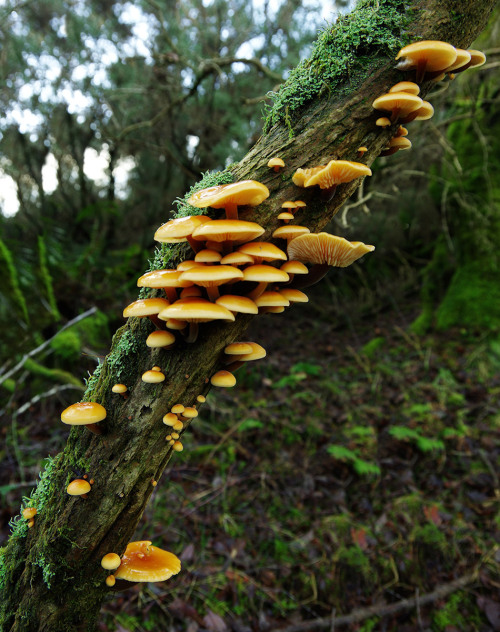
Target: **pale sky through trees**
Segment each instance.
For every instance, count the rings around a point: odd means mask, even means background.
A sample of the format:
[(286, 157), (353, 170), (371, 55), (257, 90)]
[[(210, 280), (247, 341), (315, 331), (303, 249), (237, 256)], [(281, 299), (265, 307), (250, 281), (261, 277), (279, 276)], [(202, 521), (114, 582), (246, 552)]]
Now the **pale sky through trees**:
[[(76, 65), (72, 71), (70, 78), (55, 91), (52, 84), (61, 76), (62, 68), (57, 57), (46, 53), (38, 56), (27, 53), (25, 57), (26, 63), (36, 70), (37, 80), (19, 87), (19, 102), (2, 116), (4, 124), (15, 124), (21, 133), (36, 136), (37, 130), (44, 121), (43, 115), (30, 109), (28, 104), (33, 96), (37, 95), (40, 101), (52, 104), (65, 103), (69, 113), (80, 114), (83, 122), (83, 113), (92, 106), (93, 99), (75, 86), (89, 76), (93, 85), (106, 87), (109, 83), (107, 73), (109, 67), (125, 57), (141, 56), (148, 63), (153, 63), (150, 47), (145, 43), (154, 40), (156, 26), (151, 17), (143, 13), (137, 6), (130, 2), (124, 5), (124, 9), (119, 17), (121, 23), (129, 25), (132, 35), (127, 40), (116, 43), (104, 38), (87, 38), (85, 44), (91, 54), (89, 63)], [(109, 177), (106, 173), (109, 162), (108, 146), (104, 143), (100, 151), (88, 147), (85, 152), (84, 169), (86, 176), (97, 184), (104, 185)], [(8, 157), (0, 157), (0, 212), (7, 216), (15, 215), (19, 208), (16, 182), (2, 170), (2, 161), (8, 161)], [(113, 172), (116, 183), (116, 196), (124, 198), (128, 193), (127, 184), (130, 171), (134, 168), (135, 162), (132, 157), (119, 159)], [(57, 188), (57, 163), (53, 154), (49, 153), (42, 171), (43, 189), (48, 195)], [(330, 0), (322, 4), (320, 25), (333, 22), (340, 12), (334, 0)], [(245, 42), (237, 51), (237, 57), (248, 58), (253, 57), (254, 51), (259, 45), (258, 37)], [(14, 29), (22, 33), (24, 26), (20, 18), (16, 20), (16, 12), (12, 11)], [(66, 36), (66, 26), (63, 18), (56, 24), (59, 35)], [(248, 70), (246, 64), (233, 64), (232, 72), (236, 73)], [(272, 16), (279, 6), (277, 0), (270, 0), (269, 7)], [(303, 0), (302, 7), (315, 9), (316, 5), (312, 0)], [(188, 139), (193, 152), (199, 139), (194, 136)], [(264, 6), (264, 0), (252, 0), (255, 7)], [(209, 6), (213, 0), (204, 0), (204, 5)], [(347, 6), (342, 12), (348, 11), (351, 7)], [(317, 13), (313, 15), (317, 22)], [(187, 86), (190, 80), (186, 77)]]

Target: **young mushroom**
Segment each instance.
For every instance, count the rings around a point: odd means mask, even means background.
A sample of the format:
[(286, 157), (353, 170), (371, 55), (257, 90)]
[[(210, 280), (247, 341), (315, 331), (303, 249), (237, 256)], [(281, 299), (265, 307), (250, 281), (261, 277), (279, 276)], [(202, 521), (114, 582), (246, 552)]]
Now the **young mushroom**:
[(115, 578), (133, 582), (153, 582), (164, 581), (176, 574), (181, 570), (181, 561), (173, 554), (152, 545), (151, 541), (140, 541), (129, 543), (121, 559), (121, 563), (114, 575)]
[(112, 389), (111, 389), (113, 393), (118, 394), (119, 394), (124, 398), (122, 399), (126, 399), (128, 398), (126, 385), (119, 383), (113, 385)]
[(65, 409), (61, 414), (61, 421), (66, 424), (71, 425), (85, 425), (89, 431), (95, 434), (101, 434), (102, 430), (96, 424), (106, 418), (106, 410), (102, 405), (95, 402), (81, 402), (73, 404)]
[(69, 495), (76, 496), (80, 496), (85, 499), (87, 498), (87, 493), (91, 490), (91, 486), (89, 482), (85, 480), (81, 479), (75, 479), (69, 483), (66, 490)]
[(284, 161), (280, 158), (277, 157), (270, 159), (267, 164), (268, 167), (273, 169), (275, 172), (279, 172), (281, 168), (283, 168), (285, 165)]

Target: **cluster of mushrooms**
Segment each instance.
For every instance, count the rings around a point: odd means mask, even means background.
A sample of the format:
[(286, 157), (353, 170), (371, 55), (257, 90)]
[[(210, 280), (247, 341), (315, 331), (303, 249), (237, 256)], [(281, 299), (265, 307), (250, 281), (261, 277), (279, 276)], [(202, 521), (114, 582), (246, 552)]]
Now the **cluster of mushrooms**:
[(384, 116), (377, 119), (376, 125), (382, 127), (388, 127), (397, 122), (399, 125), (396, 132), (380, 155), (389, 156), (401, 150), (410, 149), (412, 145), (407, 136), (409, 131), (403, 126), (415, 120), (428, 120), (434, 115), (434, 109), (432, 105), (419, 97), (420, 89), (418, 84), (424, 81), (438, 82), (447, 77), (452, 80), (455, 75), (469, 68), (481, 66), (485, 63), (486, 57), (482, 51), (457, 49), (450, 44), (439, 41), (428, 40), (411, 44), (400, 50), (396, 58), (399, 62), (397, 68), (401, 70), (415, 72), (415, 83), (411, 81), (403, 81), (396, 84), (386, 93), (375, 99), (372, 104), (373, 108), (386, 112), (390, 116)]
[[(299, 289), (315, 284), (333, 266), (344, 268), (375, 248), (360, 242), (354, 242), (326, 233), (313, 233), (306, 227), (291, 223), (295, 212), (306, 205), (302, 200), (286, 201), (277, 217), (283, 223), (271, 235), (283, 248), (267, 241), (258, 241), (265, 231), (258, 223), (238, 219), (238, 207), (256, 207), (271, 194), (264, 184), (250, 180), (203, 189), (190, 197), (187, 203), (196, 208), (224, 209), (225, 217), (217, 220), (202, 214), (169, 220), (156, 231), (155, 240), (164, 243), (189, 242), (193, 252), (192, 259), (183, 261), (176, 269), (155, 270), (142, 275), (137, 281), (137, 286), (163, 290), (164, 297), (136, 300), (125, 308), (123, 317), (149, 317), (156, 329), (147, 337), (146, 345), (152, 348), (170, 349), (176, 342), (176, 331), (188, 344), (196, 341), (200, 323), (215, 321), (232, 322), (238, 314), (280, 313), (292, 303), (308, 301), (307, 295)], [(381, 155), (387, 155), (411, 147), (404, 124), (432, 117), (433, 107), (419, 97), (419, 81), (437, 81), (486, 62), (481, 51), (456, 49), (449, 44), (433, 41), (421, 41), (405, 47), (397, 54), (398, 69), (415, 72), (415, 82), (401, 81), (373, 102), (373, 108), (387, 112), (390, 116), (377, 119), (376, 125), (382, 127), (399, 124), (395, 135)], [(114, 587), (117, 580), (138, 582), (164, 581), (181, 570), (181, 562), (174, 554), (155, 547), (149, 541), (129, 542), (123, 557), (111, 552), (102, 558), (101, 565), (106, 571), (114, 571), (105, 579), (107, 587)], [(327, 165), (298, 169), (291, 178), (296, 187), (318, 186), (330, 199), (338, 185), (371, 174), (369, 167), (363, 163), (332, 159)], [(246, 362), (264, 358), (266, 350), (255, 342), (234, 342), (225, 348), (225, 369), (214, 374), (210, 381), (213, 386), (232, 387), (236, 382), (234, 372)], [(106, 408), (95, 402), (80, 402), (70, 406), (61, 413), (61, 421), (71, 425), (85, 425), (92, 433), (101, 434), (99, 423), (106, 418)], [(165, 439), (174, 451), (183, 451), (180, 435), (187, 422), (199, 415), (196, 406), (176, 404), (163, 417), (163, 423), (171, 429)], [(86, 475), (68, 484), (67, 493), (85, 498), (94, 481)], [(142, 375), (143, 382), (157, 384), (166, 380), (160, 366), (154, 366)], [(27, 507), (22, 511), (29, 527), (33, 526), (37, 508)], [(276, 157), (269, 160), (268, 167), (278, 171), (286, 166), (283, 159)], [(115, 384), (112, 391), (127, 398), (127, 385)], [(365, 146), (358, 149), (359, 159), (368, 150)], [(197, 403), (204, 403), (205, 397), (198, 394)]]

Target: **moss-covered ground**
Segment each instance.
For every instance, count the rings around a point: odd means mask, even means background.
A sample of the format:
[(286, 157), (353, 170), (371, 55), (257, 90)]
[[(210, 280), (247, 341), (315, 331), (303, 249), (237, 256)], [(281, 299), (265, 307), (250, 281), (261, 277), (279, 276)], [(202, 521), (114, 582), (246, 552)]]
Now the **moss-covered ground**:
[[(169, 582), (139, 586), (111, 595), (103, 607), (100, 631), (191, 630), (274, 630), (318, 618), (338, 617), (364, 607), (425, 594), (479, 568), (478, 580), (436, 602), (383, 618), (371, 617), (349, 629), (407, 632), (422, 629), (437, 632), (494, 630), (493, 616), (498, 610), (498, 554), (493, 537), (498, 528), (498, 486), (500, 370), (500, 338), (469, 330), (453, 330), (419, 338), (407, 329), (419, 310), (410, 305), (342, 327), (332, 326), (329, 308), (297, 305), (286, 317), (271, 315), (257, 319), (249, 336), (267, 347), (268, 358), (238, 372), (234, 390), (211, 392), (180, 453), (161, 479), (135, 536), (176, 552), (183, 560), (183, 571)], [(17, 437), (26, 483), (36, 477), (41, 457), (58, 452), (66, 436), (52, 411), (41, 406), (17, 425)], [(7, 521), (18, 509), (18, 501), (25, 488), (9, 448), (1, 474), (3, 538), (8, 534)]]

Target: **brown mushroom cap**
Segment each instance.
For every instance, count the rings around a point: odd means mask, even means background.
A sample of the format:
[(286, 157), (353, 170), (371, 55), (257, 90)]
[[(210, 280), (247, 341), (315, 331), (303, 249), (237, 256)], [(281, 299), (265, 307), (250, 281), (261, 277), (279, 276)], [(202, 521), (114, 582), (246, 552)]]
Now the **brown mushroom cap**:
[(243, 270), (243, 280), (255, 282), (285, 282), (289, 280), (289, 276), (287, 273), (272, 266), (260, 264), (254, 264), (256, 265), (249, 266)]
[(224, 265), (242, 265), (254, 263), (253, 257), (244, 253), (237, 251), (225, 255), (221, 260), (220, 263)]
[(420, 108), (409, 116), (414, 120), (427, 120), (431, 118), (434, 114), (434, 108), (430, 102), (423, 100)]
[(276, 168), (282, 168), (285, 166), (285, 162), (280, 158), (275, 157), (275, 158), (270, 159), (267, 164), (268, 167), (277, 170)]
[(285, 307), (290, 305), (290, 301), (283, 295), (277, 291), (265, 291), (257, 298), (256, 298), (255, 302), (259, 308), (266, 307), (271, 307), (281, 306)]
[(422, 99), (416, 95), (405, 92), (393, 92), (382, 95), (373, 101), (372, 106), (373, 108), (378, 110), (389, 111), (393, 113), (394, 118), (404, 117), (422, 106)]
[(281, 289), (280, 288), (280, 292), (290, 303), (294, 303), (298, 302), (303, 303), (310, 301), (309, 300), (308, 296), (303, 292), (297, 289), (291, 288), (285, 288)]
[(187, 237), (191, 235), (196, 228), (205, 222), (210, 221), (210, 217), (202, 215), (195, 216), (190, 216), (173, 219), (164, 224), (159, 228), (157, 230), (154, 236), (154, 240), (164, 243), (177, 243), (187, 241)]
[(61, 421), (69, 425), (87, 425), (97, 423), (106, 418), (106, 409), (101, 404), (94, 402), (82, 402), (69, 405), (61, 414)]
[(419, 64), (425, 64), (425, 71), (430, 72), (442, 71), (452, 65), (456, 59), (457, 55), (456, 49), (450, 44), (440, 41), (425, 40), (413, 43), (401, 49), (395, 59), (401, 61), (397, 66), (399, 69), (406, 70), (413, 68), (417, 68)]
[(244, 362), (251, 361), (255, 361), (261, 359), (265, 357), (267, 353), (264, 347), (263, 347), (257, 343), (253, 342), (249, 342), (252, 348), (252, 352), (239, 355), (233, 360), (244, 361)]
[(170, 305), (168, 300), (161, 298), (151, 298), (147, 299), (143, 299), (137, 300), (130, 304), (124, 309), (123, 314), (124, 318), (133, 317), (143, 317), (158, 314), (161, 310)]
[(273, 238), (279, 238), (289, 240), (293, 239), (301, 235), (309, 233), (310, 229), (304, 226), (288, 224), (283, 226), (278, 227), (272, 234)]
[(181, 561), (173, 554), (152, 545), (150, 541), (139, 541), (129, 543), (124, 554), (121, 559), (121, 563), (116, 573), (114, 574), (116, 579), (122, 579), (134, 582), (150, 582), (164, 581), (176, 574), (181, 570)]
[(165, 414), (163, 417), (163, 423), (168, 426), (172, 427), (179, 421), (177, 416), (178, 415), (173, 412), (172, 412)]
[(146, 383), (151, 383), (151, 384), (164, 382), (166, 376), (160, 371), (151, 369), (142, 374), (142, 381)]
[(456, 59), (452, 64), (446, 68), (446, 72), (453, 72), (457, 70), (468, 64), (471, 60), (471, 53), (467, 50), (456, 48), (457, 55)]
[(37, 513), (37, 509), (33, 507), (26, 507), (22, 512), (23, 517), (27, 520), (30, 520), (34, 518), (34, 517)]
[(257, 306), (253, 300), (245, 296), (233, 295), (223, 295), (216, 299), (215, 303), (224, 307), (232, 312), (239, 313), (257, 314), (258, 310)]
[(204, 249), (196, 253), (194, 260), (198, 263), (218, 263), (222, 259), (222, 255), (219, 251), (210, 249)]
[(212, 385), (220, 387), (229, 388), (235, 386), (236, 382), (236, 379), (234, 375), (228, 371), (222, 370), (217, 372), (212, 376), (210, 380)]
[(284, 260), (286, 261), (287, 257), (285, 252), (270, 242), (252, 242), (250, 243), (244, 244), (238, 247), (238, 251), (256, 258), (261, 261)]
[(171, 412), (175, 414), (181, 414), (184, 412), (185, 408), (182, 404), (176, 404), (171, 408)]
[(339, 160), (332, 160), (321, 170), (306, 180), (304, 184), (306, 188), (312, 186), (317, 185), (322, 189), (328, 189), (342, 183), (346, 183), (363, 176), (372, 175), (371, 169), (366, 164), (351, 161)]
[(89, 482), (83, 479), (75, 479), (69, 483), (66, 490), (69, 495), (77, 496), (78, 495), (83, 495), (87, 493), (91, 490), (91, 486)]
[(213, 220), (201, 226), (194, 231), (192, 237), (196, 240), (211, 240), (219, 242), (225, 241), (246, 242), (261, 236), (266, 230), (255, 222), (251, 222), (240, 220)]
[(228, 355), (240, 355), (249, 354), (253, 352), (253, 348), (251, 344), (247, 342), (235, 342), (225, 346), (224, 353)]
[(221, 285), (225, 283), (243, 278), (243, 272), (239, 269), (235, 267), (226, 265), (215, 265), (213, 266), (195, 266), (183, 272), (181, 276), (182, 279), (193, 282), (203, 287), (213, 287)]
[(405, 92), (416, 95), (420, 94), (420, 87), (416, 83), (408, 81), (403, 81), (396, 84), (389, 89), (389, 93), (398, 92)]
[(230, 311), (221, 306), (204, 299), (194, 297), (192, 298), (182, 299), (165, 308), (159, 315), (159, 319), (166, 320), (172, 318), (189, 322), (206, 322), (219, 319), (220, 320), (234, 321), (235, 317)]
[(482, 66), (486, 61), (486, 55), (481, 51), (473, 49), (469, 49), (468, 52), (470, 53), (471, 57), (470, 63), (468, 64), (468, 68), (477, 67)]
[(288, 274), (308, 274), (309, 272), (308, 268), (303, 263), (299, 261), (289, 260), (280, 266), (280, 269)]
[(294, 215), (292, 213), (288, 212), (281, 212), (277, 217), (278, 219), (283, 220), (288, 220), (286, 221), (292, 220), (294, 219)]
[(187, 203), (198, 208), (203, 208), (210, 207), (218, 209), (223, 208), (229, 204), (256, 206), (269, 197), (269, 189), (263, 184), (253, 180), (246, 180), (238, 182), (211, 187), (194, 193), (187, 201)]
[(138, 287), (158, 288), (173, 287), (175, 288), (180, 287), (185, 288), (193, 284), (179, 279), (181, 271), (177, 270), (163, 269), (165, 270), (156, 270), (146, 273), (140, 277), (137, 282)]
[(288, 253), (290, 258), (317, 264), (325, 264), (338, 267), (345, 267), (351, 264), (366, 253), (374, 250), (374, 246), (368, 245), (361, 242), (352, 242), (340, 237), (326, 233), (312, 233), (295, 238), (288, 246)]
[(119, 556), (115, 553), (107, 553), (101, 560), (101, 565), (104, 569), (109, 570), (114, 570), (120, 566), (121, 560)]
[(391, 121), (386, 117), (381, 117), (376, 120), (376, 125), (380, 127), (386, 127), (391, 125)]
[(148, 335), (146, 341), (146, 345), (151, 348), (157, 348), (166, 347), (170, 346), (175, 343), (176, 339), (174, 335), (170, 332), (162, 330), (157, 330)]
[(389, 142), (389, 146), (390, 148), (397, 147), (398, 150), (405, 150), (409, 149), (413, 146), (412, 145), (411, 141), (407, 138), (403, 136), (396, 136), (398, 137), (393, 137)]
[(127, 385), (116, 383), (118, 384), (113, 385), (112, 389), (111, 389), (113, 393), (117, 393), (120, 394), (124, 393), (128, 390), (126, 386)]

